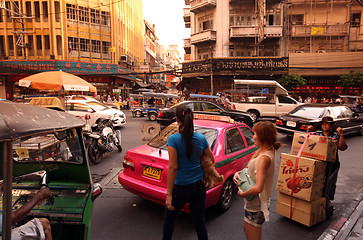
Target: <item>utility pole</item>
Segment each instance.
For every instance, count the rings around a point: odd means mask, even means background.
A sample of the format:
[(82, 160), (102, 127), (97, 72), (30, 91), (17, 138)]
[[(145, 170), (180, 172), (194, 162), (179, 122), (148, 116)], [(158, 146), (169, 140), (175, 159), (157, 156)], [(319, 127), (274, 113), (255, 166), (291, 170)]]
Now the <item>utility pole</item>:
[(210, 61), (211, 68), (210, 66), (211, 72), (210, 71), (211, 84), (211, 94), (212, 96), (214, 91), (213, 80), (213, 51), (211, 46), (210, 48), (210, 52), (211, 56)]

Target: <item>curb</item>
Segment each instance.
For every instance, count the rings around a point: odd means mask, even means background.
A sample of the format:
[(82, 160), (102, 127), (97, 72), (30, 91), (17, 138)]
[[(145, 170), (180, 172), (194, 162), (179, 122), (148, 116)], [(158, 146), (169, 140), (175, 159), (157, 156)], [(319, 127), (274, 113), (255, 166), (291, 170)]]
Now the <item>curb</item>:
[(328, 227), (322, 234), (318, 239), (319, 240), (324, 240), (343, 239), (347, 239), (352, 230), (354, 226), (360, 218), (362, 214), (363, 210), (363, 193), (361, 193), (354, 199), (354, 203), (352, 203), (342, 215), (342, 216), (330, 224)]

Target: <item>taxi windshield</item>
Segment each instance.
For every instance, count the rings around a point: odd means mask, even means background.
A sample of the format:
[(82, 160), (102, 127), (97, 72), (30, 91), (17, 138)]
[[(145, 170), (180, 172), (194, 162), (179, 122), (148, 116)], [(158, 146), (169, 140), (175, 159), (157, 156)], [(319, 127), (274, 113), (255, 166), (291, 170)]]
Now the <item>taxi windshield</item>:
[(36, 163), (47, 162), (60, 162), (78, 164), (82, 164), (84, 160), (83, 161), (83, 156), (79, 137), (78, 137), (76, 129), (70, 129), (63, 131), (38, 135), (19, 139), (13, 142), (13, 159), (18, 162), (23, 163), (38, 162)]
[(102, 111), (103, 110), (109, 109), (108, 108), (108, 107), (98, 102), (92, 101), (86, 103), (94, 108), (94, 109)]
[[(177, 124), (171, 124), (165, 128), (155, 137), (148, 143), (149, 146), (162, 149), (167, 149), (167, 145), (168, 137), (174, 134), (179, 132), (179, 128)], [(216, 140), (218, 135), (218, 131), (216, 129), (201, 127), (195, 126), (194, 128), (196, 132), (198, 132), (202, 134), (206, 137), (208, 143), (212, 150), (213, 151)]]

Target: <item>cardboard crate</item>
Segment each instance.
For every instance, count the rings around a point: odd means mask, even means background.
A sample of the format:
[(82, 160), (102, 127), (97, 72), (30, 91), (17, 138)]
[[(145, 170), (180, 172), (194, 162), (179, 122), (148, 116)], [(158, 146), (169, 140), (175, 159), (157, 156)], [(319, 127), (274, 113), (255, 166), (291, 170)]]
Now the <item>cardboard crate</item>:
[[(314, 135), (310, 135), (305, 145), (301, 155), (309, 158), (313, 158), (319, 160), (333, 162), (336, 160), (337, 144), (337, 140), (323, 136)], [(294, 133), (294, 135), (291, 149), (291, 153), (296, 155), (301, 148), (306, 138), (307, 134), (303, 133)]]
[[(303, 224), (307, 226), (312, 226), (320, 222), (324, 221), (326, 217), (325, 212), (326, 214), (326, 198), (322, 197), (318, 199), (310, 202), (295, 198), (293, 198), (292, 203), (293, 208), (292, 209), (292, 220)], [(291, 203), (291, 197), (279, 192), (277, 198), (276, 213), (277, 213), (290, 219)]]
[(290, 195), (292, 190), (294, 191), (293, 196), (307, 201), (311, 201), (317, 199), (319, 199), (322, 195), (325, 177), (325, 172), (327, 163), (325, 162), (303, 157), (299, 158), (297, 166), (297, 171), (294, 179), (293, 180), (294, 175), (296, 159), (296, 155), (281, 153), (280, 162), (276, 187), (277, 191)]

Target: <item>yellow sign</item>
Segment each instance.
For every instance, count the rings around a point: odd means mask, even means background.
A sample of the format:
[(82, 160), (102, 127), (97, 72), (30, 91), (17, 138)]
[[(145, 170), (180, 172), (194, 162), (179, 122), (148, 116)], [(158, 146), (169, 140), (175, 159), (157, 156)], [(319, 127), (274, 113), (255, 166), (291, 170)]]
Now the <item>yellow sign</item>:
[(324, 28), (322, 27), (312, 27), (311, 30), (311, 35), (320, 35), (324, 34)]
[(221, 121), (225, 122), (234, 123), (234, 120), (232, 119), (228, 116), (211, 115), (203, 114), (194, 114), (194, 118), (197, 119), (211, 120), (216, 121)]
[(111, 47), (110, 49), (109, 47), (109, 52), (116, 52), (116, 47)]

